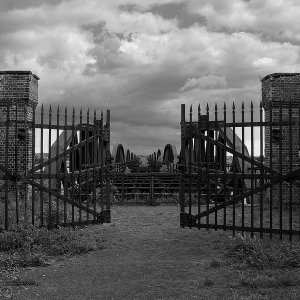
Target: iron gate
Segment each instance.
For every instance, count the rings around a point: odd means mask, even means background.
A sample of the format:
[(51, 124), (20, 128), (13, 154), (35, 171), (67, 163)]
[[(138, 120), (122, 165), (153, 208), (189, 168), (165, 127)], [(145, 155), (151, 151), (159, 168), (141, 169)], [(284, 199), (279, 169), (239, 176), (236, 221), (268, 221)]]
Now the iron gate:
[(5, 121), (1, 120), (1, 132), (4, 143), (3, 147), (5, 159), (4, 164), (0, 166), (1, 176), (1, 184), (0, 189), (2, 197), (1, 202), (0, 226), (2, 230), (18, 224), (32, 224), (50, 228), (60, 226), (72, 226), (96, 223), (110, 222), (110, 188), (109, 173), (112, 168), (110, 157), (110, 111), (107, 112), (105, 125), (103, 115), (98, 119), (96, 113), (90, 116), (89, 110), (84, 114), (81, 109), (78, 116), (73, 108), (70, 116), (66, 107), (62, 114), (58, 106), (54, 114), (50, 106), (48, 115), (42, 106), (38, 115), (36, 115), (36, 110), (30, 111), (26, 107), (18, 108), (18, 101), (7, 101)]
[(223, 107), (220, 118), (217, 104), (212, 112), (208, 105), (202, 115), (200, 105), (198, 109), (197, 120), (193, 122), (193, 114), (191, 105), (188, 121), (185, 116), (185, 105), (181, 105), (181, 143), (180, 164), (179, 168), (181, 173), (180, 194), (180, 200), (181, 212), (180, 223), (182, 227), (190, 227), (219, 229), (246, 232), (250, 232), (251, 236), (258, 232), (261, 238), (266, 232), (272, 238), (272, 234), (288, 235), (290, 239), (297, 234), (300, 238), (300, 166), (298, 150), (299, 140), (299, 123), (300, 107), (290, 102), (286, 106), (281, 102), (277, 109), (277, 119), (268, 114), (268, 120), (264, 120), (263, 107), (261, 103), (259, 109), (255, 112), (252, 102), (248, 111), (242, 103), (241, 110), (237, 113), (234, 103), (231, 112), (227, 113), (226, 105)]

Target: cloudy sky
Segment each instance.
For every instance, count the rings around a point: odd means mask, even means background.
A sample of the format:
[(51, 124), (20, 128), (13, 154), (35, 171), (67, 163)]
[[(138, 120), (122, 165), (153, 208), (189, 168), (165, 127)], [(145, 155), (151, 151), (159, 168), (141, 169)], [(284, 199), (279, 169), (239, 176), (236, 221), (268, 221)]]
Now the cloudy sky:
[(300, 1), (294, 0), (138, 0), (0, 0), (0, 70), (30, 70), (40, 77), (39, 88), (40, 103), (94, 108), (98, 110), (110, 108), (112, 121), (112, 144), (122, 143), (139, 154), (149, 154), (168, 143), (180, 145), (180, 103), (210, 105), (236, 102), (238, 108), (242, 100), (249, 104), (252, 99), (257, 106), (261, 98), (260, 77), (276, 72), (299, 72), (300, 29)]

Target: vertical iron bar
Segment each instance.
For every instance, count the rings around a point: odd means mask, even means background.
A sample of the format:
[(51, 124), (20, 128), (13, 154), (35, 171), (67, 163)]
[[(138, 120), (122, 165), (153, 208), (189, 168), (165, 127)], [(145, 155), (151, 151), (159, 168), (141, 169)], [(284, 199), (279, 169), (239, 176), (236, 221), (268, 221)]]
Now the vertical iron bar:
[[(87, 208), (89, 209), (89, 201), (90, 181), (88, 176), (90, 175), (89, 164), (91, 164), (90, 151), (92, 143), (91, 142), (85, 145), (85, 163), (87, 166), (85, 167), (86, 175), (85, 182), (86, 180), (86, 192), (85, 190), (86, 198), (87, 198), (86, 201)], [(89, 108), (87, 111), (87, 124), (86, 137), (85, 137), (86, 139), (90, 138), (90, 123)], [(86, 217), (88, 223), (89, 221), (89, 212), (86, 212)]]
[[(260, 102), (260, 109), (259, 107), (260, 115), (260, 127), (259, 125), (260, 131), (260, 160), (261, 166), (262, 166), (264, 162), (263, 157), (263, 124), (262, 126), (263, 118), (263, 109), (262, 102)], [(263, 224), (264, 216), (263, 212), (264, 208), (263, 203), (263, 192), (264, 191), (260, 190), (260, 237), (262, 240), (263, 236)], [(264, 171), (262, 167), (260, 169), (260, 187), (262, 187), (264, 183)]]
[[(207, 102), (206, 110), (207, 122), (206, 126), (207, 130), (207, 134), (208, 140), (207, 138), (206, 153), (206, 181), (207, 185), (206, 190), (207, 188), (206, 203), (206, 209), (209, 210), (209, 204), (211, 195), (211, 191), (210, 172), (210, 164), (211, 152), (210, 154), (211, 149), (211, 145), (210, 141), (211, 135), (210, 137), (209, 118), (209, 106)], [(207, 214), (206, 219), (207, 231), (209, 228), (209, 214)]]
[[(215, 231), (217, 230), (218, 220), (218, 210), (216, 209), (218, 197), (218, 168), (216, 163), (215, 166), (215, 204), (215, 225)], [(217, 102), (215, 105), (215, 127), (216, 129), (218, 125), (218, 111)], [(214, 134), (215, 135), (215, 139), (217, 142), (217, 132), (215, 128)], [(216, 160), (216, 155), (218, 148), (217, 150), (217, 145), (216, 147), (214, 152), (215, 158)]]
[(184, 218), (185, 210), (185, 176), (184, 178), (185, 170), (185, 142), (185, 133), (186, 129), (185, 120), (185, 104), (181, 104), (181, 124), (180, 122), (181, 128), (181, 141), (180, 162), (180, 196), (179, 194), (180, 200), (180, 223), (181, 227), (185, 227), (185, 216)]
[[(41, 110), (41, 137), (40, 141), (41, 155), (41, 159), (40, 163), (43, 164), (44, 160), (44, 144), (43, 146), (44, 138), (44, 107), (42, 103)], [(42, 228), (44, 225), (44, 193), (41, 189), (40, 194), (40, 224)], [(40, 184), (44, 186), (44, 180), (42, 176), (44, 172), (43, 169), (43, 167), (41, 167), (40, 172)]]
[[(250, 110), (251, 124), (250, 122), (251, 128), (251, 139), (250, 137), (251, 145), (251, 158), (253, 162), (254, 156), (254, 127), (253, 122), (254, 124), (253, 117), (253, 103), (251, 100)], [(251, 216), (250, 214), (251, 222), (251, 236), (253, 239), (254, 235), (254, 230), (253, 232), (254, 224), (254, 198), (252, 193), (251, 198)], [(254, 175), (253, 164), (251, 161), (251, 190), (255, 189), (254, 188), (254, 184), (253, 179)]]
[[(48, 227), (51, 228), (52, 226), (52, 205), (51, 200), (52, 202), (50, 190), (51, 190), (51, 176), (52, 166), (50, 163), (49, 166), (48, 171), (49, 169), (48, 176), (48, 186), (49, 190), (48, 197)], [(49, 113), (49, 125), (48, 134), (49, 132), (48, 141), (48, 158), (50, 161), (51, 157), (51, 134), (52, 116), (52, 109), (50, 104)]]
[[(96, 195), (97, 190), (97, 183), (99, 179), (98, 176), (98, 170), (96, 173), (95, 167), (98, 167), (99, 163), (98, 165), (97, 152), (99, 147), (98, 146), (99, 137), (98, 132), (98, 125), (97, 121), (96, 110), (94, 110), (93, 125), (94, 123), (93, 138), (93, 170), (92, 174), (93, 178), (93, 209), (96, 213), (96, 204), (97, 198), (96, 200), (97, 194)], [(93, 219), (96, 220), (96, 216), (94, 215), (93, 214)], [(97, 173), (97, 177), (96, 179), (96, 175)]]
[(201, 109), (200, 104), (199, 102), (198, 109), (198, 132), (199, 136), (198, 149), (198, 191), (198, 229), (200, 229), (201, 223), (200, 212), (201, 214), (201, 197), (202, 173), (201, 159), (202, 155), (201, 150), (202, 141), (201, 134), (202, 125), (201, 116)]
[[(242, 102), (241, 115), (242, 113), (242, 157), (241, 164), (242, 180), (242, 185), (241, 190), (243, 195), (245, 192), (245, 183), (247, 179), (244, 178), (245, 172), (245, 164), (244, 160), (245, 152), (245, 128), (244, 124), (245, 120), (245, 109), (244, 102)], [(245, 206), (244, 199), (242, 199), (242, 234), (244, 237), (245, 218)]]
[[(234, 199), (237, 195), (236, 176), (237, 163), (236, 150), (236, 129), (235, 124), (236, 120), (235, 111), (235, 104), (233, 101), (232, 110), (233, 128), (233, 151), (234, 149), (233, 156), (232, 166), (233, 170), (233, 176), (232, 180), (233, 188), (233, 197)], [(236, 220), (235, 218), (236, 214), (236, 209), (235, 200), (233, 203), (233, 218), (232, 222), (233, 226), (233, 234), (234, 236), (236, 232), (235, 228)]]
[(192, 194), (192, 157), (193, 141), (192, 134), (193, 130), (192, 117), (192, 105), (190, 106), (189, 123), (190, 130), (189, 145), (189, 150), (188, 154), (189, 158), (189, 191), (188, 195), (189, 207), (189, 214), (191, 217), (192, 213), (192, 198), (191, 192)]
[[(75, 185), (75, 177), (74, 175), (75, 169), (77, 166), (77, 161), (76, 163), (77, 155), (76, 156), (77, 149), (75, 152), (74, 149), (75, 143), (77, 139), (77, 130), (75, 130), (75, 109), (73, 106), (72, 115), (72, 137), (71, 142), (72, 140), (71, 153), (71, 158), (72, 167), (71, 165), (72, 170), (71, 179), (72, 187), (71, 187), (73, 199), (76, 200), (75, 197), (76, 190)], [(74, 228), (75, 211), (75, 207), (73, 203), (72, 205), (72, 225)]]
[(122, 182), (121, 193), (121, 200), (123, 204), (124, 202), (124, 174), (122, 174), (121, 177)]
[[(223, 112), (224, 124), (224, 167), (224, 172), (223, 176), (224, 186), (224, 203), (227, 199), (227, 176), (227, 153), (226, 149), (227, 137), (227, 123), (226, 125), (227, 119), (227, 112), (226, 103), (224, 102)], [(226, 205), (224, 205), (223, 218), (223, 228), (225, 232), (226, 230), (227, 218), (226, 214), (227, 215)], [(230, 195), (229, 196), (230, 198)]]
[[(79, 202), (82, 206), (82, 185), (82, 150), (85, 148), (83, 147), (82, 146), (78, 149), (79, 157)], [(82, 143), (83, 139), (82, 120), (82, 108), (80, 109), (79, 126), (79, 144)], [(81, 224), (82, 218), (82, 210), (83, 209), (79, 208), (79, 224)]]
[(104, 170), (104, 159), (103, 155), (104, 141), (103, 142), (104, 137), (104, 133), (103, 118), (103, 111), (101, 111), (100, 128), (100, 155), (101, 173), (100, 189), (101, 199), (101, 210), (102, 214), (104, 210), (103, 191), (104, 175), (105, 175)]
[[(67, 197), (68, 197), (68, 187), (69, 177), (69, 175), (67, 180), (67, 160), (69, 156), (69, 171), (70, 169), (70, 156), (64, 155), (64, 196)], [(64, 121), (64, 146), (63, 151), (66, 151), (68, 146), (67, 143), (67, 125), (68, 119), (67, 106), (65, 106)], [(66, 227), (67, 219), (67, 204), (65, 200), (64, 201), (63, 205), (64, 205), (63, 209), (64, 219), (64, 224)]]
[[(57, 141), (56, 146), (56, 156), (60, 155), (59, 154), (59, 149), (60, 145), (59, 140), (59, 125), (60, 111), (59, 106), (58, 104), (57, 111), (57, 124), (56, 137)], [(58, 172), (59, 174), (61, 170), (59, 168), (59, 161), (57, 158), (56, 163), (56, 179), (55, 177), (56, 185), (56, 192), (59, 193), (60, 193), (61, 185), (61, 180), (62, 179), (58, 178)], [(59, 210), (59, 200), (56, 196), (56, 225), (60, 225)]]
[[(105, 129), (107, 132), (107, 136), (108, 138), (106, 142), (105, 155), (106, 160), (105, 163), (106, 165), (109, 161), (108, 160), (110, 153), (109, 149), (110, 145), (110, 110), (107, 110), (106, 117), (106, 124)], [(107, 167), (106, 169), (106, 181), (107, 185), (106, 194), (106, 205), (107, 215), (105, 215), (109, 217), (109, 219), (106, 219), (106, 222), (110, 222), (110, 193), (111, 193), (110, 189), (109, 172), (108, 173), (109, 169)], [(104, 139), (105, 133), (103, 129), (103, 141)], [(108, 152), (107, 150), (108, 148)]]
[[(35, 164), (35, 106), (33, 107), (32, 122), (32, 147), (31, 151), (32, 157), (31, 156), (32, 162), (32, 163), (31, 167), (33, 168)], [(34, 226), (35, 222), (35, 189), (33, 185), (32, 186), (32, 223)]]
[(150, 185), (149, 190), (150, 195), (149, 200), (150, 203), (148, 204), (153, 205), (154, 203), (154, 179), (152, 175), (148, 178), (150, 179), (149, 181)]

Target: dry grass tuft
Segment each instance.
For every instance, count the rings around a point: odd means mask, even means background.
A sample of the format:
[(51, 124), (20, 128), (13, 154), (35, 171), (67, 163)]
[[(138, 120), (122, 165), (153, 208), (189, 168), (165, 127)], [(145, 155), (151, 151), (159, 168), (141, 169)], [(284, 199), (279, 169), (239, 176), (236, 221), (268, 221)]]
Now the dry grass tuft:
[(238, 233), (235, 237), (230, 237), (230, 244), (227, 250), (226, 256), (243, 265), (250, 266), (261, 270), (272, 267), (273, 268), (277, 268), (300, 267), (300, 244), (293, 244), (285, 242), (279, 242), (267, 241), (259, 240), (255, 238), (251, 238), (248, 236), (243, 236)]
[(54, 256), (69, 255), (88, 252), (96, 249), (102, 246), (97, 244), (97, 241), (91, 236), (79, 229), (59, 228), (51, 231), (44, 228), (38, 228), (34, 226), (25, 227), (15, 227), (8, 231), (0, 232), (0, 264), (5, 267), (18, 267), (41, 266), (47, 265), (48, 258)]

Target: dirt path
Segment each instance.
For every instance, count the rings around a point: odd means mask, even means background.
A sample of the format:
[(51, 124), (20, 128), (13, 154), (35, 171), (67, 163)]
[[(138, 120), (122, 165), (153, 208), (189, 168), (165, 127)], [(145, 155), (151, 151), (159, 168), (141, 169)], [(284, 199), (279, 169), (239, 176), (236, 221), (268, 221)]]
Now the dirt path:
[(42, 268), (36, 268), (24, 271), (23, 275), (26, 279), (34, 281), (36, 285), (24, 287), (16, 299), (231, 299), (236, 298), (240, 291), (232, 286), (236, 283), (237, 271), (232, 267), (227, 267), (222, 258), (224, 251), (224, 234), (202, 230), (180, 229), (179, 224), (179, 208), (175, 206), (158, 206), (154, 207), (113, 207), (112, 214), (112, 223), (90, 228), (101, 239), (106, 240), (106, 248), (102, 249)]

